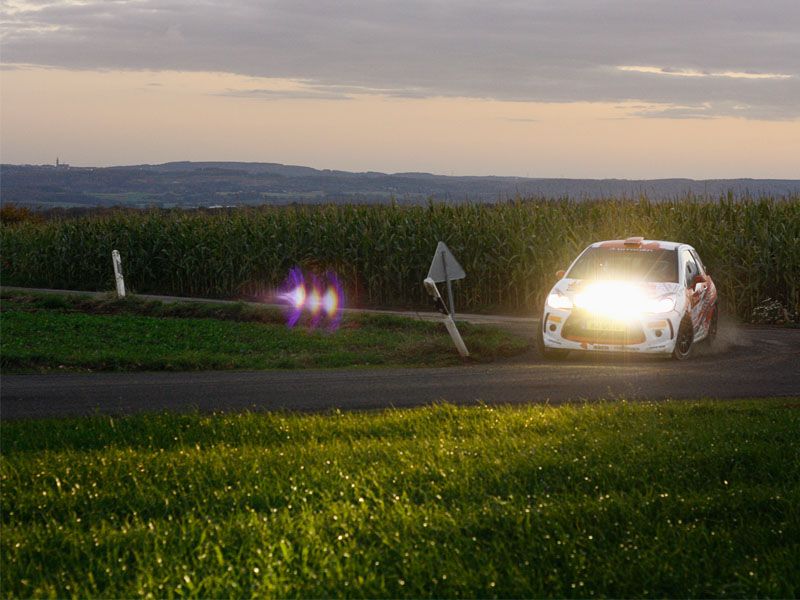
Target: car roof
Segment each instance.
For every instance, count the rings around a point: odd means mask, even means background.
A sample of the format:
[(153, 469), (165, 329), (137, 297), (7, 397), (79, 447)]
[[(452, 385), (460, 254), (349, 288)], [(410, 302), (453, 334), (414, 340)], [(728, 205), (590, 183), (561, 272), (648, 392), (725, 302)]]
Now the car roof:
[(591, 248), (611, 248), (635, 250), (637, 249), (646, 250), (655, 250), (659, 249), (666, 250), (677, 250), (680, 246), (688, 246), (683, 243), (660, 240), (650, 240), (639, 237), (631, 237), (626, 239), (600, 241), (595, 243), (591, 244)]

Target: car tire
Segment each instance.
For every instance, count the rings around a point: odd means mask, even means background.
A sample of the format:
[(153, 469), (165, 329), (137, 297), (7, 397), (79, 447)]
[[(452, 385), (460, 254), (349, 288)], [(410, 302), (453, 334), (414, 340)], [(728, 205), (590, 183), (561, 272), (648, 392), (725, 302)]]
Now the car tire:
[(550, 361), (565, 360), (570, 351), (565, 349), (559, 349), (549, 348), (545, 346), (543, 332), (541, 326), (538, 327), (537, 348), (541, 357), (546, 360)]
[(682, 321), (679, 327), (675, 347), (672, 355), (675, 360), (686, 360), (691, 357), (694, 345), (694, 329), (690, 320), (687, 315)]

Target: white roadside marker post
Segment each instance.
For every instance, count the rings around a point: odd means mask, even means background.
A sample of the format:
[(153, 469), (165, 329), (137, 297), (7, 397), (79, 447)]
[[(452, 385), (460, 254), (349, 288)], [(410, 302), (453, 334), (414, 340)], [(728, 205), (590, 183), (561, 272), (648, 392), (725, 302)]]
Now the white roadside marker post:
[(116, 284), (116, 290), (119, 298), (124, 298), (126, 294), (125, 290), (125, 286), (121, 263), (121, 258), (118, 250), (112, 250), (112, 260)]
[(431, 296), (438, 311), (442, 314), (444, 323), (459, 353), (463, 357), (469, 357), (469, 352), (452, 317), (447, 308), (435, 283), (432, 278), (427, 277), (423, 282), (427, 292)]

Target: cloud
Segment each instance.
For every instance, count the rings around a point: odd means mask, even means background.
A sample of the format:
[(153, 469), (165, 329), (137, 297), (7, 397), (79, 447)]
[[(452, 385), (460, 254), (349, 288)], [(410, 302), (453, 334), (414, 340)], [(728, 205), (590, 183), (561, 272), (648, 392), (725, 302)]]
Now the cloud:
[(298, 100), (351, 100), (352, 96), (340, 93), (332, 92), (327, 92), (323, 89), (250, 89), (246, 90), (234, 89), (230, 89), (217, 95), (232, 97), (266, 100), (283, 100), (287, 99)]
[[(629, 0), (500, 0), (491, 3), (480, 0), (342, 0), (334, 3), (315, 0), (231, 0), (223, 4), (207, 0), (86, 0), (79, 2), (13, 2), (2, 5), (3, 61), (84, 69), (125, 69), (215, 71), (304, 81), (317, 97), (370, 93), (405, 98), (448, 96), (543, 102), (639, 102), (663, 105), (662, 116), (686, 114), (704, 118), (726, 114), (745, 118), (800, 119), (800, 1), (782, 0), (760, 3), (749, 0), (672, 0), (668, 2)], [(252, 94), (266, 98), (277, 97), (271, 92)], [(702, 108), (683, 112), (685, 106)]]
[(706, 103), (694, 105), (656, 105), (630, 110), (628, 114), (635, 117), (677, 119), (709, 119), (732, 116), (746, 118), (768, 120), (788, 120), (794, 117), (787, 116), (780, 106), (765, 104), (756, 106), (732, 102), (723, 102), (721, 103)]
[(687, 77), (721, 77), (737, 79), (790, 79), (792, 75), (777, 73), (760, 73), (731, 71), (717, 72), (701, 71), (689, 69), (678, 69), (670, 67), (636, 66), (627, 66), (623, 65), (616, 68), (622, 71), (645, 73), (660, 75)]

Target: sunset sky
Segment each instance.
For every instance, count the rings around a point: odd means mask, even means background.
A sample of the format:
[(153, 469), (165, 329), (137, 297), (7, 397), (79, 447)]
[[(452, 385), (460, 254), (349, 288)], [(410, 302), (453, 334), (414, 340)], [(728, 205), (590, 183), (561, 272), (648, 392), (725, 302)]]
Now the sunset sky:
[(5, 163), (53, 163), (57, 157), (76, 166), (155, 163), (177, 160), (231, 160), (277, 162), (356, 171), (425, 171), (443, 174), (514, 175), (537, 177), (702, 178), (741, 177), (800, 178), (800, 1), (596, 0), (522, 1), (411, 1), (231, 0), (225, 1), (156, 0), (56, 2), (2, 1), (0, 159)]

